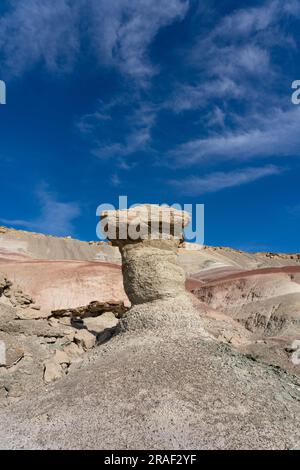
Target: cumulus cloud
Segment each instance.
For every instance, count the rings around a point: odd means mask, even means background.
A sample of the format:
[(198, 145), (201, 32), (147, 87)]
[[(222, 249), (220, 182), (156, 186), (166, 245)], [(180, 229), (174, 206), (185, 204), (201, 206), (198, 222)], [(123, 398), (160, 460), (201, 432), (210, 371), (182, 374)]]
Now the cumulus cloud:
[(1, 219), (2, 223), (12, 226), (22, 227), (27, 229), (58, 236), (67, 236), (73, 234), (74, 230), (73, 222), (80, 214), (80, 208), (78, 204), (74, 202), (62, 202), (57, 199), (57, 196), (48, 190), (47, 186), (42, 185), (37, 189), (36, 194), (40, 207), (40, 216), (33, 220), (13, 219)]
[(283, 170), (277, 166), (271, 165), (261, 167), (250, 167), (227, 172), (215, 172), (202, 176), (192, 176), (185, 179), (177, 180), (172, 180), (168, 183), (180, 190), (183, 194), (191, 196), (197, 196), (202, 194), (216, 192), (225, 189), (243, 185), (260, 179), (267, 176), (276, 175), (280, 174)]

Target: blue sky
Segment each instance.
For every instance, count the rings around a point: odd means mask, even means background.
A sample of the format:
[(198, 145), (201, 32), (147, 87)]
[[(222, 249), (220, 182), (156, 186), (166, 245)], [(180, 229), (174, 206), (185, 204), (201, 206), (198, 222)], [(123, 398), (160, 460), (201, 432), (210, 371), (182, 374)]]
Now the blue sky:
[(300, 211), (299, 180), (300, 130), (300, 107), (291, 103), (291, 83), (300, 78), (300, 0), (243, 1), (173, 0), (2, 0), (0, 6), (0, 78), (7, 84), (7, 105), (0, 105), (0, 198), (1, 202), (0, 223), (25, 229), (89, 240), (96, 238), (96, 207), (102, 203), (117, 204), (119, 195), (127, 195), (130, 203), (205, 203), (205, 244), (228, 246), (254, 251), (299, 251)]

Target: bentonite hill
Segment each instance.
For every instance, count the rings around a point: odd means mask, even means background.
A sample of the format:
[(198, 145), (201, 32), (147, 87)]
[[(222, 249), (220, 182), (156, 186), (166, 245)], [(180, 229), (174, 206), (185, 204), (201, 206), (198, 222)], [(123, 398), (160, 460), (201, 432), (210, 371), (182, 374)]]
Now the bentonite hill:
[(129, 243), (121, 247), (122, 260), (116, 243), (82, 242), (68, 238), (58, 238), (0, 227), (0, 339), (7, 355), (0, 365), (0, 448), (31, 449), (255, 449), (294, 449), (300, 447), (300, 361), (298, 351), (300, 336), (300, 254), (247, 253), (227, 248), (201, 247), (183, 242), (178, 246), (171, 241), (143, 242), (133, 246)]

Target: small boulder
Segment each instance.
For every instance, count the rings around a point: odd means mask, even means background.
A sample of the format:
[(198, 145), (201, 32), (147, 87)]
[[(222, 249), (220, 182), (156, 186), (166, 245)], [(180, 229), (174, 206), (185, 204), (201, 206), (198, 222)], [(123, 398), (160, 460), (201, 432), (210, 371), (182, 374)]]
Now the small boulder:
[(91, 349), (95, 346), (96, 342), (96, 336), (88, 331), (84, 329), (82, 329), (75, 334), (74, 339), (75, 343), (81, 345), (84, 349), (85, 350)]
[[(71, 318), (69, 317), (62, 317), (60, 318), (58, 319), (60, 320), (55, 319), (57, 322), (61, 324), (66, 326), (70, 326), (72, 325)], [(51, 319), (54, 320), (54, 319), (55, 318)]]
[(16, 318), (18, 319), (27, 320), (41, 319), (45, 319), (49, 317), (50, 313), (43, 311), (35, 309), (32, 307), (29, 308), (17, 310), (16, 314)]
[(0, 367), (2, 366), (6, 366), (6, 345), (4, 341), (0, 340)]
[(96, 334), (98, 343), (110, 338), (118, 324), (118, 320), (115, 316), (113, 312), (107, 312), (97, 317), (84, 318), (83, 323), (89, 332)]
[(53, 359), (46, 361), (44, 364), (44, 379), (45, 383), (50, 383), (62, 377), (63, 373), (63, 370), (59, 363), (58, 363), (54, 360)]
[(23, 358), (24, 354), (24, 350), (18, 342), (10, 335), (0, 332), (0, 366), (4, 366), (8, 368), (12, 367), (16, 364)]
[(76, 344), (74, 343), (72, 343), (64, 347), (63, 351), (66, 353), (70, 360), (72, 362), (81, 357), (84, 352), (82, 348)]
[(53, 360), (57, 363), (61, 365), (64, 364), (70, 364), (70, 359), (66, 352), (62, 350), (56, 350), (55, 353)]
[(39, 305), (33, 304), (31, 307), (32, 309), (37, 310), (41, 310), (41, 306)]
[(18, 305), (22, 307), (26, 307), (33, 303), (35, 303), (34, 302), (31, 296), (24, 293), (19, 287), (11, 289), (12, 292), (10, 293), (12, 294), (10, 298), (13, 305), (16, 306)]
[(24, 389), (20, 383), (18, 382), (13, 382), (9, 387), (8, 394), (8, 398), (19, 398), (24, 393)]
[(3, 294), (4, 290), (11, 286), (11, 284), (1, 272), (0, 275), (0, 297)]

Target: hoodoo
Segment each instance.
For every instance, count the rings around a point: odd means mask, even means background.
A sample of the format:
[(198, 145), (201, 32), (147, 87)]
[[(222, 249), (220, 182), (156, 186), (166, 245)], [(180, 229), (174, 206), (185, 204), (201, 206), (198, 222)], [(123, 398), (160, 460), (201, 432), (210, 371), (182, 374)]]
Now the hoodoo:
[(171, 207), (154, 205), (142, 205), (127, 210), (111, 211), (103, 212), (101, 218), (102, 227), (112, 244), (119, 247), (122, 258), (123, 283), (127, 295), (132, 304), (132, 307), (121, 323), (121, 328), (130, 329), (145, 327), (160, 327), (166, 323), (175, 321), (178, 325), (183, 322), (190, 324), (192, 318), (197, 319), (198, 315), (194, 309), (189, 296), (185, 290), (185, 272), (179, 265), (177, 259), (177, 251), (179, 244), (183, 239), (183, 229), (190, 221), (190, 217), (186, 212), (175, 209)]

